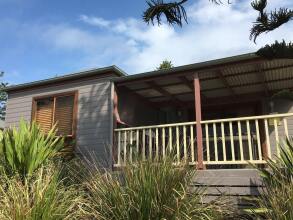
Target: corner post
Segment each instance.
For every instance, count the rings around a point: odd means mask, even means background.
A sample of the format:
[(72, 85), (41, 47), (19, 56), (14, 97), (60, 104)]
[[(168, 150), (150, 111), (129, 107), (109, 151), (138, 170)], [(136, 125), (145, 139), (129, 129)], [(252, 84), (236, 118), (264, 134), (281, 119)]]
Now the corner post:
[(200, 85), (198, 73), (197, 73), (195, 74), (194, 75), (194, 88), (195, 106), (196, 125), (197, 144), (197, 161), (198, 163), (197, 168), (200, 169), (204, 169), (203, 158), (203, 145), (202, 132), (201, 119), (202, 121), (201, 114), (201, 102), (200, 89)]

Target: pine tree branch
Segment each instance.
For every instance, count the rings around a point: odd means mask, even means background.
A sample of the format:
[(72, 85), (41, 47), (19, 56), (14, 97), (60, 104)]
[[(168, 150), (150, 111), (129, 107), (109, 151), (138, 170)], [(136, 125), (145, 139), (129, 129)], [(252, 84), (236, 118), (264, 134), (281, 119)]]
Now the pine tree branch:
[[(161, 23), (161, 19), (164, 14), (168, 24), (173, 25), (177, 25), (181, 27), (183, 23), (184, 22), (188, 23), (187, 20), (187, 15), (184, 7), (183, 5), (189, 0), (183, 0), (176, 2), (164, 2), (164, 0), (149, 0), (151, 1), (147, 1), (148, 7), (148, 8), (143, 14), (143, 20), (148, 24), (152, 23), (150, 24), (154, 25), (156, 22), (159, 26)], [(208, 0), (216, 4), (222, 4), (222, 0)], [(229, 0), (227, 0), (228, 2), (230, 4)]]
[(260, 49), (256, 52), (256, 54), (267, 59), (293, 59), (293, 43), (291, 42), (287, 43), (283, 40), (282, 42), (275, 41), (275, 43), (270, 45), (266, 45), (266, 46)]
[(266, 33), (274, 30), (293, 19), (293, 12), (292, 10), (287, 8), (283, 8), (275, 9), (275, 10), (268, 13), (265, 10), (265, 9), (267, 5), (267, 0), (256, 0), (251, 3), (251, 5), (255, 10), (259, 12), (259, 15), (254, 23), (254, 24), (250, 32), (250, 39), (256, 42), (258, 36), (262, 34), (262, 33)]

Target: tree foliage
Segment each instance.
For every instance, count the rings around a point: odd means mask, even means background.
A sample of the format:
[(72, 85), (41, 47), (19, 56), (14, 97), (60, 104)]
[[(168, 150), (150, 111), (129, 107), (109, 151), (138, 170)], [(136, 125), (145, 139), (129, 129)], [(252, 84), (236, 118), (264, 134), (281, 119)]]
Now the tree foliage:
[(281, 58), (279, 59), (286, 58), (293, 58), (293, 43), (291, 42), (287, 43), (283, 40), (282, 42), (274, 41), (276, 42), (270, 45), (268, 43), (267, 45), (259, 49), (256, 53), (258, 55), (264, 57), (268, 59)]
[[(0, 85), (0, 119), (3, 120), (4, 120), (6, 112), (6, 105), (7, 97), (7, 93), (4, 91), (3, 90), (7, 85), (7, 83), (1, 82)], [(5, 72), (0, 72), (0, 77), (3, 77), (4, 73)]]
[[(293, 10), (287, 8), (283, 8), (275, 9), (269, 12), (265, 10), (267, 6), (267, 0), (254, 0), (251, 4), (253, 9), (259, 12), (259, 14), (251, 29), (250, 34), (250, 39), (256, 42), (257, 39), (261, 34), (270, 32), (278, 28), (293, 19)], [(284, 39), (282, 42), (274, 41), (276, 42), (270, 45), (267, 45), (259, 49), (256, 54), (265, 58), (269, 59), (280, 58), (278, 59), (287, 58), (293, 59), (293, 46), (292, 42), (286, 43)]]
[[(250, 40), (256, 41), (261, 34), (270, 32), (276, 29), (285, 24), (293, 19), (293, 10), (286, 8), (282, 7), (270, 11), (266, 11), (267, 4), (267, 0), (255, 0), (250, 3), (253, 9), (259, 12), (259, 14), (250, 31)], [(154, 25), (156, 22), (159, 26), (162, 20), (162, 16), (165, 16), (167, 23), (171, 25), (177, 25), (182, 27), (183, 23), (188, 22), (187, 17), (186, 11), (184, 5), (188, 0), (164, 2), (164, 0), (151, 0), (147, 2), (148, 6), (147, 10), (143, 13), (143, 18), (146, 23)], [(291, 42), (287, 43), (283, 39), (283, 42), (279, 42), (277, 41), (271, 45), (267, 45), (256, 52), (258, 55), (269, 59), (278, 58), (289, 58), (293, 59), (293, 47)], [(221, 4), (224, 2), (220, 0), (208, 0), (216, 4)], [(230, 4), (229, 0), (226, 1)]]
[[(156, 22), (159, 26), (161, 23), (161, 19), (162, 15), (164, 15), (166, 19), (168, 24), (182, 26), (182, 23), (185, 22), (187, 23), (187, 15), (184, 6), (183, 6), (188, 0), (175, 1), (171, 2), (164, 2), (164, 0), (149, 0), (151, 1), (147, 1), (148, 7), (148, 8), (143, 14), (143, 18), (146, 23), (151, 23), (154, 25)], [(223, 2), (220, 0), (208, 0), (214, 3), (219, 4)]]
[(155, 69), (158, 70), (169, 69), (173, 67), (172, 61), (164, 60), (165, 61), (161, 61), (163, 62), (159, 65), (160, 66)]
[(274, 30), (291, 20), (293, 17), (293, 12), (291, 9), (285, 8), (281, 8), (268, 12), (265, 11), (267, 4), (267, 0), (256, 0), (251, 3), (251, 5), (254, 10), (258, 11), (259, 15), (254, 23), (250, 33), (250, 39), (254, 41), (255, 43), (257, 38), (260, 34), (269, 32)]

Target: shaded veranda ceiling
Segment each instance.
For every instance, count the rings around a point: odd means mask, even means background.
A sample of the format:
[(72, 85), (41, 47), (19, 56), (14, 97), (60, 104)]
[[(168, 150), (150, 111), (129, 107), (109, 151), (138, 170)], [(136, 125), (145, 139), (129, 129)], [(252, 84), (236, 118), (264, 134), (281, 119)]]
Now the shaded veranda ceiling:
[(223, 103), (226, 102), (237, 102), (261, 99), (265, 97), (270, 97), (277, 92), (283, 90), (289, 90), (293, 89), (293, 60), (272, 60), (272, 61), (257, 59), (252, 59), (247, 62), (229, 63), (216, 67), (208, 67), (194, 70), (190, 69), (185, 71), (174, 71), (165, 75), (154, 74), (150, 76), (145, 75), (132, 80), (125, 79), (115, 83), (119, 89), (124, 89), (129, 90), (134, 93), (139, 97), (151, 103), (159, 106), (170, 105), (185, 105), (194, 103), (193, 77), (195, 73), (198, 73), (200, 81), (202, 101), (203, 105)]

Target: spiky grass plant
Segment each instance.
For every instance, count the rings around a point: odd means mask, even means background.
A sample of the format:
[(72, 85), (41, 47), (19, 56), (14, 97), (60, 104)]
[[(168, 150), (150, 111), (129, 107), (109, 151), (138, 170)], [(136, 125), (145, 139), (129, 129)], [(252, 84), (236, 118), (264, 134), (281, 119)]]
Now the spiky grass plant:
[(10, 170), (14, 173), (17, 173), (22, 176), (32, 175), (34, 171), (51, 158), (52, 158), (63, 148), (64, 144), (64, 140), (60, 137), (56, 137), (56, 129), (54, 126), (47, 134), (43, 133), (38, 125), (34, 121), (30, 124), (25, 122), (24, 120), (21, 120), (19, 124), (19, 128), (11, 128), (5, 131), (1, 134), (2, 138), (0, 138), (0, 147), (1, 151), (0, 155), (4, 161), (6, 168)]
[(195, 173), (185, 166), (175, 168), (171, 159), (166, 159), (162, 161), (154, 163), (154, 161), (148, 160), (145, 161), (141, 160), (132, 165), (128, 165), (121, 170), (114, 173), (106, 171), (102, 172), (99, 168), (90, 171), (89, 179), (84, 184), (87, 195), (86, 202), (82, 209), (89, 219), (120, 220), (135, 219), (139, 220), (160, 219), (221, 219), (230, 212), (225, 200), (217, 200), (210, 203), (203, 203), (203, 196), (204, 190), (199, 189), (191, 192), (190, 188), (190, 184)]
[(280, 148), (280, 157), (275, 160), (276, 161), (270, 160), (268, 162), (268, 169), (260, 169), (260, 174), (264, 182), (265, 190), (261, 193), (261, 197), (258, 201), (258, 205), (260, 209), (264, 210), (263, 214), (267, 220), (268, 219), (289, 220), (293, 219), (293, 138), (285, 142)]
[(5, 171), (1, 169), (0, 182), (0, 219), (7, 220), (50, 220), (73, 219), (78, 219), (79, 213), (78, 202), (81, 198), (76, 186), (72, 185), (64, 185), (64, 179), (60, 179), (60, 173), (59, 169), (52, 165), (47, 164), (46, 167), (42, 166), (29, 177), (22, 177), (18, 175), (7, 175)]

